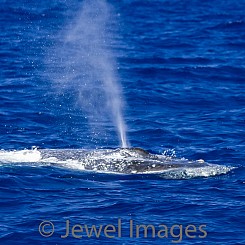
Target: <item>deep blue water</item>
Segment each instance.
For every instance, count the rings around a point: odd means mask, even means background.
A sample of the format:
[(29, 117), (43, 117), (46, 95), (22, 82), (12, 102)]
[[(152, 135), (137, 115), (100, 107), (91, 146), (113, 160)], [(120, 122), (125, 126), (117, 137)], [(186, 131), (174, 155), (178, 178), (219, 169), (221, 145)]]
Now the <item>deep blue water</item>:
[[(245, 244), (245, 196), (244, 192), (245, 178), (244, 160), (245, 156), (245, 17), (244, 13), (245, 1), (232, 0), (224, 1), (170, 1), (158, 0), (148, 1), (122, 0), (107, 2), (111, 5), (112, 17), (108, 27), (111, 39), (108, 45), (113, 52), (119, 80), (122, 86), (125, 103), (123, 114), (127, 125), (127, 133), (131, 146), (140, 147), (155, 153), (167, 152), (179, 158), (202, 159), (211, 163), (236, 167), (227, 174), (213, 177), (186, 179), (164, 179), (157, 175), (124, 175), (89, 172), (59, 167), (45, 164), (36, 166), (19, 162), (0, 164), (0, 191), (0, 238), (1, 244), (169, 244), (178, 241), (184, 244)], [(30, 149), (34, 146), (47, 149), (82, 148), (86, 149), (105, 148), (116, 148), (120, 146), (115, 128), (111, 121), (98, 121), (92, 127), (85, 113), (77, 104), (76, 89), (61, 92), (54, 88), (53, 80), (63, 65), (50, 57), (57, 57), (64, 38), (64, 30), (74, 28), (74, 18), (81, 9), (83, 1), (45, 1), (11, 1), (0, 0), (1, 45), (0, 54), (1, 63), (0, 76), (0, 148), (6, 152), (16, 150)], [(60, 236), (65, 234), (65, 223), (69, 218), (71, 225), (104, 225), (112, 224), (118, 229), (118, 218), (122, 221), (122, 237), (108, 238), (102, 234), (99, 238), (83, 236), (80, 240), (70, 236), (62, 240)], [(141, 232), (140, 238), (130, 238), (129, 229), (131, 219), (136, 224), (154, 225), (159, 232), (158, 225), (165, 224), (168, 228), (168, 238), (151, 237), (151, 232), (146, 239)], [(38, 229), (43, 220), (52, 221), (55, 227), (54, 234), (49, 237), (41, 236)], [(201, 232), (194, 232), (195, 238), (188, 238), (185, 233), (185, 228), (192, 223), (195, 227), (205, 224), (206, 238), (200, 238)], [(170, 229), (174, 224), (183, 225), (183, 238), (177, 238), (181, 228), (176, 227), (174, 234), (170, 234)]]

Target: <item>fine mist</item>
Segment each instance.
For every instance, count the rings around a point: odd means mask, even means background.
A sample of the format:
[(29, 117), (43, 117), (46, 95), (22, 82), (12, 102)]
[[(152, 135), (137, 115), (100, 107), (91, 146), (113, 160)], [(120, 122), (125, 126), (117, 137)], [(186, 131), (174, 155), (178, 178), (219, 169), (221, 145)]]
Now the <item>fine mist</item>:
[(76, 104), (81, 108), (89, 122), (92, 129), (103, 130), (107, 123), (113, 124), (118, 134), (121, 147), (127, 147), (126, 128), (122, 113), (122, 91), (117, 74), (116, 64), (110, 43), (113, 39), (113, 33), (111, 29), (112, 24), (116, 22), (113, 19), (113, 8), (104, 0), (85, 0), (80, 8), (74, 17), (68, 24), (61, 33), (59, 37), (59, 42), (52, 55), (52, 62), (53, 69), (51, 77), (54, 86), (63, 93), (70, 92), (76, 97)]

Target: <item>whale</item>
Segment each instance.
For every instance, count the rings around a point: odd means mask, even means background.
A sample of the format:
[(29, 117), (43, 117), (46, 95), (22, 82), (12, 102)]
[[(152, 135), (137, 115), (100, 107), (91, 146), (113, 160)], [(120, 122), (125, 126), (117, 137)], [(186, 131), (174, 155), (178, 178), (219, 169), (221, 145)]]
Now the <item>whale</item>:
[(141, 148), (134, 147), (134, 148), (103, 149), (91, 151), (81, 150), (73, 150), (69, 149), (57, 150), (40, 150), (42, 158), (41, 161), (58, 162), (66, 164), (69, 159), (77, 162), (81, 164), (85, 170), (93, 171), (110, 172), (128, 174), (150, 173), (154, 172), (158, 172), (180, 168), (195, 168), (202, 167), (208, 164), (202, 160), (192, 161), (185, 159), (179, 159), (167, 156), (160, 154), (153, 154)]
[(82, 149), (38, 149), (35, 147), (31, 150), (15, 150), (11, 151), (0, 150), (0, 167), (9, 164), (19, 166), (34, 166), (39, 167), (48, 166), (74, 170), (79, 171), (91, 171), (96, 173), (111, 174), (125, 174), (129, 175), (136, 174), (153, 174), (165, 179), (185, 179), (199, 177), (208, 177), (227, 173), (236, 167), (208, 163), (201, 159), (197, 160), (190, 160), (183, 158), (170, 157), (163, 154), (154, 154), (140, 148), (127, 148), (105, 149), (88, 150)]

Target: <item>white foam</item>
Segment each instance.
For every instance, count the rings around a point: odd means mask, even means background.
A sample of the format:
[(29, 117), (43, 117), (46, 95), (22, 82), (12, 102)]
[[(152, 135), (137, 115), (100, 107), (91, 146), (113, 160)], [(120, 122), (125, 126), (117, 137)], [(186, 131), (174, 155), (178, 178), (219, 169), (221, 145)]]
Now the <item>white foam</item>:
[(226, 174), (230, 171), (236, 167), (227, 166), (212, 164), (208, 164), (207, 166), (195, 168), (181, 168), (172, 170), (168, 170), (161, 174), (161, 177), (168, 179), (185, 179), (201, 177), (209, 177), (219, 175)]
[(1, 150), (0, 153), (0, 162), (10, 163), (21, 162), (37, 162), (41, 160), (41, 153), (36, 149), (32, 149), (34, 150), (29, 150), (11, 151), (7, 151)]

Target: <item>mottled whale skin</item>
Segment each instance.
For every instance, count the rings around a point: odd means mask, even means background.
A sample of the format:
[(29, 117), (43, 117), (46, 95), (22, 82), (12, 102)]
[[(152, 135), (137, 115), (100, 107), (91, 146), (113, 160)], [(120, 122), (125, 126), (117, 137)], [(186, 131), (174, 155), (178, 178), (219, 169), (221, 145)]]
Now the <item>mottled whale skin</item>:
[(69, 159), (78, 160), (83, 166), (85, 170), (91, 170), (120, 173), (126, 174), (137, 173), (159, 172), (174, 169), (180, 168), (187, 167), (195, 168), (200, 167), (207, 165), (203, 160), (194, 161), (190, 161), (185, 159), (178, 159), (170, 157), (163, 155), (152, 154), (143, 149), (139, 148), (117, 148), (119, 149), (96, 150), (92, 151), (80, 150), (70, 150), (66, 149), (62, 150), (41, 150), (42, 158), (48, 158), (52, 157), (61, 160), (65, 160)]
[(0, 150), (0, 167), (6, 164), (16, 164), (19, 166), (25, 164), (35, 166), (52, 166), (85, 171), (86, 170), (95, 172), (119, 174), (155, 174), (166, 179), (186, 179), (198, 177), (208, 177), (227, 173), (236, 167), (207, 163), (202, 160), (192, 161), (183, 158), (179, 159), (174, 157), (170, 157), (163, 154), (153, 154), (143, 149), (139, 148), (100, 149), (93, 150), (77, 149), (37, 149), (36, 147), (31, 150), (15, 150), (11, 151)]

